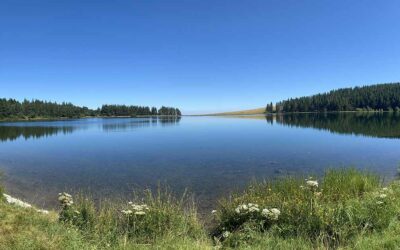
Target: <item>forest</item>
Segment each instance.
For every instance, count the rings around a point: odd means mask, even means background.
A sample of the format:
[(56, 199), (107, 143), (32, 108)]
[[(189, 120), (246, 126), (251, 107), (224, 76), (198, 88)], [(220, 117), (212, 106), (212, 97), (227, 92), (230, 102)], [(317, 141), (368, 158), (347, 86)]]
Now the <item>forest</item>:
[(400, 138), (400, 113), (396, 112), (381, 112), (375, 113), (371, 112), (343, 113), (345, 112), (325, 113), (315, 113), (317, 114), (305, 113), (298, 114), (294, 113), (282, 114), (278, 114), (275, 116), (269, 115), (265, 116), (268, 123), (272, 124), (276, 123), (281, 125), (293, 127), (311, 128), (328, 131), (332, 133), (357, 135), (380, 138)]
[(306, 97), (293, 98), (276, 103), (275, 108), (273, 108), (272, 103), (266, 106), (266, 112), (314, 112), (346, 111), (400, 111), (400, 83), (388, 83), (386, 84), (379, 84), (368, 86), (349, 88), (345, 88), (334, 90), (329, 92)]
[(168, 116), (181, 116), (180, 110), (176, 108), (162, 106), (160, 109), (141, 106), (111, 105), (104, 105), (100, 108), (95, 110), (84, 107), (76, 106), (70, 103), (64, 102), (60, 104), (55, 102), (51, 102), (36, 100), (31, 101), (27, 100), (20, 102), (14, 99), (1, 98), (0, 101), (0, 119), (42, 119), (57, 118), (77, 118), (86, 117), (105, 116), (109, 117), (120, 116), (128, 116), (132, 117), (139, 116), (153, 116), (157, 115)]
[(181, 113), (179, 109), (171, 107), (166, 107), (162, 106), (158, 111), (156, 107), (153, 107), (137, 106), (115, 105), (103, 105), (100, 110), (99, 112), (101, 116), (133, 116), (131, 117), (138, 116), (148, 116), (152, 115), (153, 116), (157, 115), (168, 116), (181, 116)]

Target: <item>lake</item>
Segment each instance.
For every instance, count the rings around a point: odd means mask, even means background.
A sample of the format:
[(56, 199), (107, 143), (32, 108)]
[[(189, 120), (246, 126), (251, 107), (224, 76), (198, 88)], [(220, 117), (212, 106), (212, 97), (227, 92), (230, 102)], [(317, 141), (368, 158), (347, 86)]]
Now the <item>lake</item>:
[(3, 181), (8, 193), (42, 207), (54, 207), (57, 203), (56, 199), (59, 192), (65, 191), (74, 193), (80, 191), (91, 194), (95, 199), (110, 198), (128, 198), (134, 190), (167, 185), (178, 194), (187, 189), (194, 194), (199, 203), (200, 209), (211, 209), (216, 199), (227, 195), (234, 190), (240, 190), (253, 179), (272, 179), (288, 175), (322, 174), (325, 169), (352, 166), (377, 173), (387, 180), (397, 178), (397, 171), (400, 161), (400, 115), (393, 113), (343, 113), (339, 114), (307, 114), (268, 116), (214, 117), (150, 118), (85, 119), (57, 121), (23, 122), (0, 122), (0, 169), (4, 174)]

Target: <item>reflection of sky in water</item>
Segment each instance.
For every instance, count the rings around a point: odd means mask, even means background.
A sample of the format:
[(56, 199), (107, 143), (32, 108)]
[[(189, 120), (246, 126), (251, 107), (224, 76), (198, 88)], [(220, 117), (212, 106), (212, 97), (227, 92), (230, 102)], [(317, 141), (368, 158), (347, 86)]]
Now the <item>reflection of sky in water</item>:
[[(0, 142), (0, 168), (7, 172), (6, 185), (11, 193), (42, 205), (54, 205), (56, 194), (61, 191), (89, 190), (95, 197), (113, 197), (117, 194), (122, 196), (126, 195), (136, 187), (155, 187), (159, 181), (165, 182), (175, 190), (180, 191), (187, 187), (195, 193), (200, 200), (209, 201), (227, 193), (230, 189), (242, 187), (253, 178), (273, 178), (279, 175), (309, 173), (320, 173), (327, 167), (353, 166), (369, 169), (389, 178), (394, 177), (400, 158), (400, 144), (398, 139), (388, 139), (361, 135), (355, 136), (338, 129), (337, 124), (358, 129), (360, 125), (357, 120), (342, 122), (330, 119), (331, 129), (315, 125), (315, 120), (296, 120), (296, 126), (281, 122), (272, 122), (254, 117), (247, 119), (227, 117), (184, 117), (180, 120), (162, 120), (144, 118), (132, 119), (91, 119), (56, 122), (4, 123), (0, 125), (0, 137), (5, 139), (7, 133), (14, 134), (19, 132), (6, 130), (1, 126), (16, 127), (41, 127), (34, 137), (19, 137)], [(375, 127), (369, 123), (370, 130), (389, 131), (394, 130), (380, 127), (384, 118), (379, 118)], [(39, 136), (44, 128), (54, 128), (60, 131)], [(390, 126), (396, 127), (396, 123), (390, 122)]]

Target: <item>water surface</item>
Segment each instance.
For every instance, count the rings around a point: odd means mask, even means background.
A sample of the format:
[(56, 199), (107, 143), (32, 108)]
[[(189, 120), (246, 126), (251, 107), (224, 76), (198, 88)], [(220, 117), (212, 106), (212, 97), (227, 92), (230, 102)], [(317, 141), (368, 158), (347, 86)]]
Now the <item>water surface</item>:
[(195, 194), (202, 209), (209, 209), (216, 198), (227, 195), (230, 191), (240, 189), (253, 179), (271, 179), (286, 175), (320, 174), (327, 168), (354, 166), (376, 172), (386, 179), (395, 178), (400, 160), (400, 115), (391, 113), (353, 114), (311, 114), (272, 116), (226, 117), (184, 117), (177, 119), (135, 118), (113, 119), (86, 119), (62, 121), (0, 123), (0, 168), (5, 174), (4, 182), (9, 193), (41, 206), (50, 207), (55, 205), (57, 193), (62, 191), (75, 192), (80, 190), (91, 193), (95, 198), (128, 197), (134, 189), (153, 188), (160, 183), (165, 183), (178, 193), (187, 188)]

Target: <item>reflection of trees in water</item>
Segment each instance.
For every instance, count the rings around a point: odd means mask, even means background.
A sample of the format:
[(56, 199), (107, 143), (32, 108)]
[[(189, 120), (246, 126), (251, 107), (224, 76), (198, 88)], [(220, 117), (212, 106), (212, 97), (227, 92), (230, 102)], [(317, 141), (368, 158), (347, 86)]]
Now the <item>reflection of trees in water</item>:
[(152, 120), (146, 119), (137, 119), (131, 120), (133, 119), (126, 120), (122, 118), (121, 120), (114, 119), (110, 122), (103, 123), (102, 126), (103, 131), (110, 132), (117, 131), (121, 131), (131, 129), (139, 128), (148, 127), (152, 125)]
[(27, 126), (25, 127), (21, 126), (0, 126), (0, 141), (12, 141), (17, 139), (21, 137), (25, 139), (36, 139), (42, 137), (46, 137), (54, 135), (61, 133), (66, 134), (72, 133), (74, 129), (73, 127), (49, 127)]
[(103, 130), (107, 132), (117, 131), (121, 131), (131, 129), (142, 128), (152, 126), (158, 126), (156, 125), (166, 126), (177, 125), (180, 121), (181, 117), (170, 117), (164, 116), (166, 117), (159, 117), (141, 118), (137, 118), (126, 120), (114, 120), (108, 123), (104, 123), (102, 126)]
[(181, 118), (182, 117), (176, 116), (168, 116), (170, 117), (166, 116), (162, 116), (158, 118), (158, 122), (163, 126), (176, 125), (180, 122)]
[(400, 114), (396, 113), (310, 113), (308, 114), (285, 114), (274, 116), (266, 116), (267, 122), (271, 123), (276, 122), (283, 125), (294, 127), (299, 127), (314, 128), (322, 130), (327, 130), (334, 133), (347, 134), (361, 135), (374, 137), (391, 138), (400, 138)]
[[(72, 124), (72, 126), (34, 126), (30, 125), (18, 124), (18, 126), (8, 125), (0, 125), (0, 141), (12, 141), (17, 139), (21, 137), (25, 139), (34, 139), (56, 135), (61, 133), (64, 134), (69, 134), (73, 132), (78, 129), (88, 129), (91, 125), (83, 123), (84, 124)], [(121, 131), (130, 129), (141, 128), (160, 125), (161, 126), (166, 126), (177, 125), (180, 121), (181, 117), (152, 117), (150, 118), (141, 118), (121, 119), (103, 120), (99, 125), (102, 130), (107, 132), (112, 131)]]

